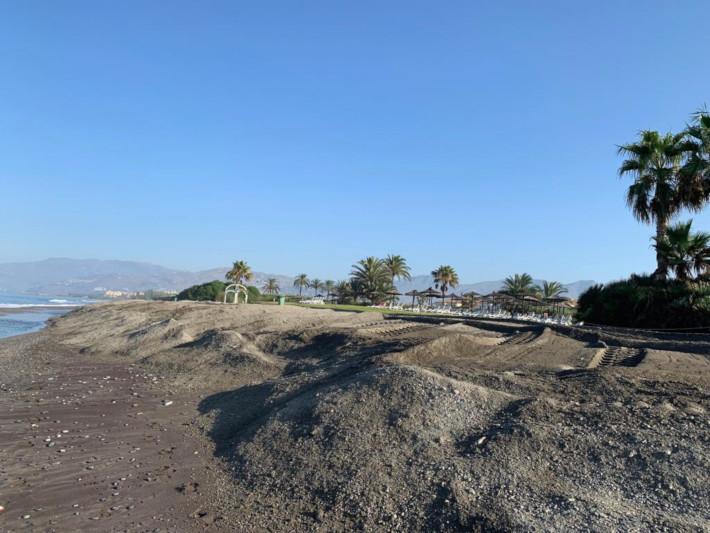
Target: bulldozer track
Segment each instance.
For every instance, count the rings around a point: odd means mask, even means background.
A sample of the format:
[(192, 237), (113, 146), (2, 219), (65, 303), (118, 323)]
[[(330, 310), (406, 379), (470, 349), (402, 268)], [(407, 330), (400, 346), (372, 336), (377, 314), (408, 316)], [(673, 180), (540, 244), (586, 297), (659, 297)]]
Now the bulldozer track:
[(618, 346), (609, 346), (606, 350), (599, 363), (599, 367), (612, 366), (618, 366), (635, 367), (643, 360), (646, 354), (645, 349), (641, 349)]
[(499, 344), (502, 345), (523, 345), (528, 344), (536, 340), (540, 336), (536, 332), (528, 331), (508, 338)]

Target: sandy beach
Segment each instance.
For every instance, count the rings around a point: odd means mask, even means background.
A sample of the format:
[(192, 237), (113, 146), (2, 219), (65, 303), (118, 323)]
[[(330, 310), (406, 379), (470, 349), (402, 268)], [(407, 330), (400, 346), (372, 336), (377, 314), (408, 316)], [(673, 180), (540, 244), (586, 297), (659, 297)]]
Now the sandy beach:
[(3, 457), (0, 473), (0, 531), (703, 531), (710, 528), (709, 335), (665, 335), (585, 328), (548, 328), (508, 322), (386, 319), (380, 314), (259, 305), (225, 306), (184, 302), (128, 302), (94, 304), (53, 320), (46, 330), (0, 341), (0, 451)]

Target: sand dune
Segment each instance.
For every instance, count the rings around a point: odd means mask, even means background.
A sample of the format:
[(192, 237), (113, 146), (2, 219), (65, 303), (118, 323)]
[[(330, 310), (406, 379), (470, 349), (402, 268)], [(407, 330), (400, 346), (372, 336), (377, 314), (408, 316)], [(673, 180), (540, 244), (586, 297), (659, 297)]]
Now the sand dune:
[[(208, 529), (238, 531), (525, 531), (650, 530), (699, 531), (710, 527), (708, 351), (710, 339), (700, 336), (669, 339), (637, 337), (623, 333), (480, 322), (450, 323), (386, 320), (379, 314), (254, 305), (236, 307), (182, 302), (122, 302), (85, 307), (55, 321), (48, 330), (22, 341), (2, 341), (0, 353), (14, 377), (4, 385), (6, 409), (19, 409), (37, 392), (17, 384), (53, 387), (47, 376), (70, 361), (75, 379), (109, 365), (127, 381), (85, 414), (80, 423), (98, 424), (111, 406), (124, 405), (115, 415), (130, 421), (124, 445), (153, 435), (136, 424), (160, 424), (162, 437), (199, 450), (202, 471), (184, 470), (178, 461), (167, 464), (172, 478), (153, 494), (164, 509), (159, 525), (181, 531)], [(99, 514), (97, 521), (77, 522), (87, 529), (104, 530), (154, 526), (159, 519), (122, 507), (92, 504)], [(16, 488), (17, 471), (42, 467), (17, 445), (3, 439), (3, 451), (13, 453), (9, 466), (3, 465), (3, 492), (20, 506), (37, 502)], [(58, 525), (72, 523), (71, 506), (58, 495), (48, 498)], [(50, 486), (74, 478), (70, 467), (59, 464), (50, 472), (36, 471)], [(153, 409), (135, 418), (133, 393), (151, 394)], [(28, 523), (15, 510), (0, 516), (0, 525), (12, 529)], [(126, 452), (119, 446), (103, 448), (103, 462), (120, 464)], [(162, 459), (158, 447), (141, 459), (142, 468), (153, 472)], [(73, 452), (76, 462), (96, 456), (96, 445), (87, 444)], [(160, 397), (180, 404), (180, 410), (158, 409)], [(25, 428), (11, 424), (11, 414), (2, 421), (2, 430)], [(46, 527), (50, 519), (39, 513), (35, 527)], [(148, 482), (135, 482), (131, 489), (141, 494)]]

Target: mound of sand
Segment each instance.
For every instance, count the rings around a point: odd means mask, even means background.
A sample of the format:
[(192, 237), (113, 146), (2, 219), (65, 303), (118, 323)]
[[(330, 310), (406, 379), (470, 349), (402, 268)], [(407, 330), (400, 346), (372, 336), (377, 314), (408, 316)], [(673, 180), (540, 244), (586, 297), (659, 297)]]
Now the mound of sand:
[[(229, 527), (238, 531), (472, 531), (701, 530), (710, 527), (709, 379), (695, 371), (707, 364), (709, 339), (694, 337), (663, 345), (666, 352), (625, 348), (614, 353), (643, 353), (643, 357), (600, 356), (600, 344), (586, 331), (475, 322), (445, 326), (399, 322), (387, 324), (380, 314), (255, 305), (230, 306), (190, 303), (126, 302), (91, 306), (54, 321), (50, 334), (93, 359), (127, 361), (163, 374), (172, 389), (199, 388), (204, 395), (193, 425), (204, 429), (231, 478), (230, 499), (223, 512)], [(689, 373), (674, 363), (692, 356), (695, 365)], [(588, 369), (595, 356), (606, 364)], [(615, 331), (613, 339), (622, 344), (625, 338)]]

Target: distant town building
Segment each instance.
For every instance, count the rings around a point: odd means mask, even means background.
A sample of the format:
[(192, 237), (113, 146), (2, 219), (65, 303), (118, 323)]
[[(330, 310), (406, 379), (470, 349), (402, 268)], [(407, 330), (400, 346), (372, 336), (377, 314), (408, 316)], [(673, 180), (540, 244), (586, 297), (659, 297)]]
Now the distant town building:
[(131, 295), (131, 293), (122, 291), (105, 290), (104, 296), (110, 297), (112, 298), (123, 297), (127, 297)]

